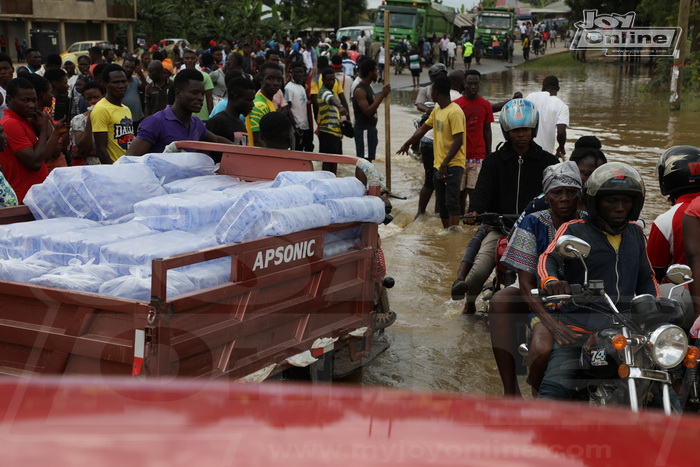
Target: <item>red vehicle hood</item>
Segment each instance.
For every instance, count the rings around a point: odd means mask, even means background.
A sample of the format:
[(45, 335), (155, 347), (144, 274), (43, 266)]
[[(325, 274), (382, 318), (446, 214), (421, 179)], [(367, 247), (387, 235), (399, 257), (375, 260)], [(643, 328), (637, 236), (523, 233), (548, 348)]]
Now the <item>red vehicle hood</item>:
[(317, 465), (348, 465), (359, 461), (362, 466), (385, 465), (525, 465), (549, 466), (610, 465), (687, 465), (697, 454), (696, 442), (700, 437), (700, 418), (695, 416), (667, 417), (657, 411), (635, 414), (624, 410), (598, 409), (582, 404), (515, 400), (349, 386), (278, 384), (246, 385), (222, 382), (182, 380), (150, 384), (137, 379), (39, 378), (28, 380), (10, 378), (0, 381), (0, 400), (2, 464), (9, 466), (59, 465), (83, 466), (163, 465), (167, 467), (225, 465), (282, 465), (286, 467)]

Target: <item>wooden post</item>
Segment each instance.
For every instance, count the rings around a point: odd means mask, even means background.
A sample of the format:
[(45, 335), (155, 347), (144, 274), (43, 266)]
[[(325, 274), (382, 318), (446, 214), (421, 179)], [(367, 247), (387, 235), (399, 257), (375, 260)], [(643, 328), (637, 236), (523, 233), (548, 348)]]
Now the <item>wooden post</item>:
[(672, 111), (680, 111), (681, 103), (680, 97), (682, 89), (682, 81), (683, 69), (685, 62), (688, 24), (690, 7), (689, 0), (680, 0), (679, 5), (678, 25), (680, 29), (679, 48), (676, 54), (674, 54), (674, 62), (671, 71), (670, 102)]
[[(386, 185), (389, 190), (391, 190), (391, 152), (390, 129), (390, 104), (391, 96), (390, 94), (384, 99), (385, 117), (385, 169)], [(385, 56), (384, 79), (384, 85), (390, 85), (390, 64), (390, 12), (388, 9), (384, 11), (384, 52)]]

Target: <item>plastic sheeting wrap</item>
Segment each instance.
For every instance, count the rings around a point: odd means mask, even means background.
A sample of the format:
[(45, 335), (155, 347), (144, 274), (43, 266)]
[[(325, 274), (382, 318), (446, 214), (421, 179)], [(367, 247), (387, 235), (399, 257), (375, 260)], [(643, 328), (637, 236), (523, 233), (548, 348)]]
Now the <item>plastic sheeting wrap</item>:
[(328, 210), (325, 206), (318, 204), (312, 204), (293, 208), (272, 210), (263, 213), (255, 222), (251, 227), (247, 234), (247, 239), (256, 238), (266, 236), (280, 236), (311, 229), (326, 226), (330, 224), (330, 214)]
[(142, 200), (166, 194), (164, 189), (157, 180), (151, 169), (142, 164), (127, 164), (123, 165), (101, 165), (80, 167), (83, 181), (79, 188), (79, 195), (87, 201), (100, 220), (110, 220), (119, 218), (133, 212), (133, 205)]
[(121, 274), (128, 274), (131, 266), (140, 266), (150, 268), (152, 260), (182, 253), (191, 252), (217, 245), (212, 237), (202, 237), (185, 231), (169, 231), (134, 239), (125, 240), (106, 245), (101, 248), (100, 259), (100, 264), (110, 264)]
[(207, 154), (197, 153), (177, 152), (179, 153), (150, 153), (140, 157), (128, 156), (123, 156), (117, 161), (116, 165), (136, 165), (143, 164), (151, 169), (161, 184), (167, 184), (176, 180), (206, 175), (212, 175), (215, 171), (215, 163)]
[(223, 193), (227, 196), (237, 199), (242, 195), (248, 191), (255, 189), (266, 189), (272, 187), (272, 181), (256, 181), (252, 182), (243, 182), (240, 184), (230, 188), (225, 189)]
[(61, 217), (67, 217), (66, 213), (56, 199), (51, 193), (47, 184), (45, 182), (40, 184), (36, 184), (31, 187), (25, 197), (23, 203), (28, 206), (35, 219), (45, 219)]
[(235, 200), (218, 191), (187, 191), (189, 192), (171, 194), (144, 200), (134, 205), (135, 220), (156, 230), (189, 230), (220, 221), (224, 214), (233, 204)]
[(177, 180), (164, 185), (165, 190), (169, 193), (180, 193), (195, 190), (204, 190), (221, 191), (244, 184), (246, 183), (237, 178), (226, 175), (205, 175)]
[(331, 179), (336, 178), (336, 175), (328, 171), (308, 171), (304, 172), (298, 171), (283, 171), (278, 174), (272, 183), (272, 188), (294, 185), (306, 185), (310, 180), (325, 179)]
[(366, 188), (357, 178), (351, 177), (346, 177), (342, 178), (318, 179), (311, 180), (304, 185), (311, 190), (317, 203), (328, 199), (332, 199), (352, 197), (361, 197), (365, 194)]
[(100, 257), (100, 248), (105, 245), (122, 240), (146, 236), (156, 233), (154, 230), (140, 223), (134, 221), (125, 223), (64, 232), (58, 232), (41, 238), (41, 258), (59, 265), (68, 265), (71, 259), (78, 259), (84, 263), (93, 260), (98, 264)]
[(231, 257), (226, 257), (197, 264), (177, 272), (182, 272), (194, 285), (196, 289), (202, 289), (216, 286), (230, 281), (231, 273)]
[(252, 237), (248, 233), (251, 226), (264, 213), (271, 210), (309, 205), (313, 203), (313, 194), (304, 186), (289, 186), (287, 187), (250, 190), (243, 193), (225, 214), (219, 223), (216, 230), (216, 238), (221, 243), (239, 242)]
[(0, 260), (0, 280), (12, 281), (26, 283), (31, 279), (35, 278), (47, 273), (56, 267), (54, 264), (38, 259), (35, 255), (24, 260), (18, 259), (6, 259)]
[(83, 264), (78, 260), (71, 260), (68, 266), (65, 266), (54, 269), (43, 275), (28, 281), (31, 284), (94, 293), (98, 293), (100, 286), (105, 282), (113, 279), (118, 276), (117, 272), (107, 265), (98, 265), (91, 262)]
[(356, 244), (361, 241), (361, 227), (350, 227), (352, 228), (345, 229), (335, 232), (331, 232), (324, 235), (324, 258), (335, 256), (345, 253), (354, 249)]
[(68, 232), (74, 230), (101, 226), (97, 222), (86, 219), (66, 218), (58, 218), (54, 219), (47, 219), (28, 222), (23, 222), (0, 226), (0, 259), (7, 259), (12, 258), (25, 259), (39, 252), (41, 248), (41, 239), (46, 236), (55, 232)]
[(380, 223), (384, 221), (386, 214), (384, 202), (379, 197), (373, 196), (364, 196), (362, 197), (357, 197), (327, 200), (322, 202), (329, 210), (331, 218), (331, 223), (362, 222), (369, 222)]
[[(151, 279), (150, 270), (144, 268), (132, 267), (129, 271), (129, 275), (119, 277), (108, 281), (101, 285), (99, 289), (99, 293), (118, 297), (138, 300), (148, 302), (151, 300)], [(167, 299), (196, 290), (195, 286), (183, 273), (170, 270), (168, 274), (166, 288)]]
[(41, 185), (45, 187), (49, 196), (51, 196), (55, 202), (65, 214), (64, 215), (68, 217), (74, 217), (85, 218), (93, 220), (99, 220), (98, 213), (89, 205), (89, 199), (84, 199), (81, 194), (81, 186), (83, 182), (83, 178), (82, 167), (60, 167), (53, 170)]

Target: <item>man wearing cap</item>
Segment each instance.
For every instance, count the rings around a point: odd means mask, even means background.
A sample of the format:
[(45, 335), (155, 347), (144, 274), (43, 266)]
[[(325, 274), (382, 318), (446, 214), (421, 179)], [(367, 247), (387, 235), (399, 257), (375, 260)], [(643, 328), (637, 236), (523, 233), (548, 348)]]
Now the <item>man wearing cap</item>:
[[(420, 151), (425, 173), (425, 180), (419, 194), (418, 210), (416, 216), (416, 218), (424, 213), (426, 209), (434, 190), (434, 184), (433, 180), (434, 172), (434, 150), (433, 131), (429, 130), (420, 140)], [(431, 102), (432, 84), (437, 76), (442, 75), (448, 76), (446, 66), (440, 63), (437, 63), (430, 67), (428, 73), (431, 84), (420, 88), (415, 103), (416, 108), (425, 114), (425, 120), (429, 116), (434, 107), (427, 106), (426, 103)], [(460, 92), (452, 90), (451, 95), (452, 100), (457, 100), (460, 96)]]
[(551, 75), (544, 78), (541, 92), (530, 93), (525, 99), (532, 102), (539, 113), (540, 117), (540, 121), (538, 133), (534, 140), (539, 145), (546, 151), (555, 155), (560, 158), (565, 157), (566, 130), (569, 123), (569, 108), (562, 100), (557, 97), (559, 89), (559, 82), (556, 76)]
[[(537, 262), (539, 257), (553, 240), (558, 229), (562, 224), (582, 217), (584, 213), (578, 209), (581, 194), (582, 184), (578, 166), (573, 160), (545, 167), (543, 179), (543, 189), (549, 208), (527, 215), (515, 228), (501, 260), (506, 265), (517, 272), (518, 276), (516, 283), (499, 291), (493, 296), (489, 312), (489, 324), (494, 355), (504, 387), (504, 395), (520, 395), (515, 370), (516, 343), (513, 325), (518, 316), (523, 317), (530, 312), (531, 290), (538, 287)], [(533, 388), (538, 389), (546, 368), (546, 358), (551, 350), (552, 336), (537, 316), (533, 316), (530, 322), (533, 335), (530, 346), (530, 375)]]

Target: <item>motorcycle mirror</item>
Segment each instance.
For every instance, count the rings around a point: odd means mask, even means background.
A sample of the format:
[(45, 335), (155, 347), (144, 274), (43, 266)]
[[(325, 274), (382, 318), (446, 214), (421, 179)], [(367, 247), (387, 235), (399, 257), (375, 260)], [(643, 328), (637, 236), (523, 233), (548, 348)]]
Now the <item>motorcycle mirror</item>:
[(692, 277), (692, 272), (691, 268), (687, 265), (679, 264), (672, 264), (668, 269), (666, 273), (666, 278), (674, 284), (680, 284), (689, 281)]
[(568, 258), (586, 258), (590, 252), (591, 248), (588, 243), (577, 237), (570, 235), (563, 235), (557, 240), (556, 245), (557, 252), (562, 256)]

